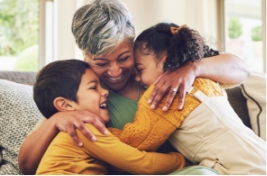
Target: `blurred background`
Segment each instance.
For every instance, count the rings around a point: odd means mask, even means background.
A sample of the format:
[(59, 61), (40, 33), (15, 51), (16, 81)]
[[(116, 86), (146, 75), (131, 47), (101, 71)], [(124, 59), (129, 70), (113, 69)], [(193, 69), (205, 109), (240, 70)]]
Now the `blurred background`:
[[(196, 30), (204, 37), (210, 46), (222, 52), (227, 52), (236, 55), (249, 65), (252, 70), (260, 72), (266, 72), (266, 0), (120, 0), (125, 3), (133, 15), (137, 36), (142, 30), (159, 22), (173, 22), (179, 25), (187, 24), (187, 26)], [(72, 16), (79, 7), (90, 2), (90, 0), (0, 0), (0, 70), (29, 71), (37, 71), (45, 65), (54, 60), (75, 58), (83, 60), (82, 54), (76, 45), (71, 32), (71, 26)]]

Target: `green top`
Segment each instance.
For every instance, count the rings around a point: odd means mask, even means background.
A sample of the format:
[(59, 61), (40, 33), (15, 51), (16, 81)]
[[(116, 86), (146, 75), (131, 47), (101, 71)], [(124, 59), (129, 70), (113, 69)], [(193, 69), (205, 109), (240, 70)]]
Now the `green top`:
[(110, 121), (107, 125), (110, 127), (114, 127), (119, 129), (123, 129), (123, 128), (126, 123), (133, 122), (134, 117), (137, 110), (137, 105), (138, 101), (132, 100), (124, 97), (113, 91), (107, 87), (105, 87), (109, 92), (107, 106), (109, 111)]

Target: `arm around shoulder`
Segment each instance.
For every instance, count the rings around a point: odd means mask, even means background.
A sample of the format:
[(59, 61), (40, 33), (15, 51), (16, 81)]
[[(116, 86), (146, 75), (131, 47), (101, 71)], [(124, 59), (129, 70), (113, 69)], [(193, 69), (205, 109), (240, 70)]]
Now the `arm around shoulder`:
[(233, 85), (240, 84), (247, 79), (250, 74), (250, 70), (248, 66), (239, 58), (236, 56), (231, 54), (225, 53), (226, 54), (222, 54), (215, 56), (202, 59), (201, 62), (196, 62), (192, 63), (196, 73), (196, 77), (199, 77), (208, 78), (214, 81), (219, 82), (223, 84)]

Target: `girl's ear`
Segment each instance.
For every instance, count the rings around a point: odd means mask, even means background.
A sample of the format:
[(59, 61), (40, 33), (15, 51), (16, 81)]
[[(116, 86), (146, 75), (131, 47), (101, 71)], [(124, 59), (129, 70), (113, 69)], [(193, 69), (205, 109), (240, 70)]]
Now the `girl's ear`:
[(76, 109), (71, 105), (72, 103), (70, 102), (73, 102), (65, 98), (61, 97), (56, 97), (58, 98), (55, 98), (53, 102), (54, 106), (57, 110), (61, 112), (64, 111), (72, 111)]

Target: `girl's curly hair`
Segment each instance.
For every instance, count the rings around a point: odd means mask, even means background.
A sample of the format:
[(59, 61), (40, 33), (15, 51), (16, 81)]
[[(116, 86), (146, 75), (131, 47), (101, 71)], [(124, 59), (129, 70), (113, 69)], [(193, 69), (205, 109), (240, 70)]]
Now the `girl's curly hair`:
[(197, 31), (194, 30), (187, 27), (184, 27), (178, 30), (178, 32), (173, 35), (169, 27), (174, 27), (178, 28), (179, 26), (173, 23), (160, 23), (143, 31), (135, 40), (134, 49), (139, 49), (145, 54), (149, 54), (153, 53), (158, 58), (167, 51), (167, 57), (164, 64), (164, 70), (174, 70), (182, 65), (187, 62), (192, 62), (208, 57), (212, 56), (219, 55), (219, 52), (210, 48), (209, 46), (205, 45), (204, 39), (200, 35)]

